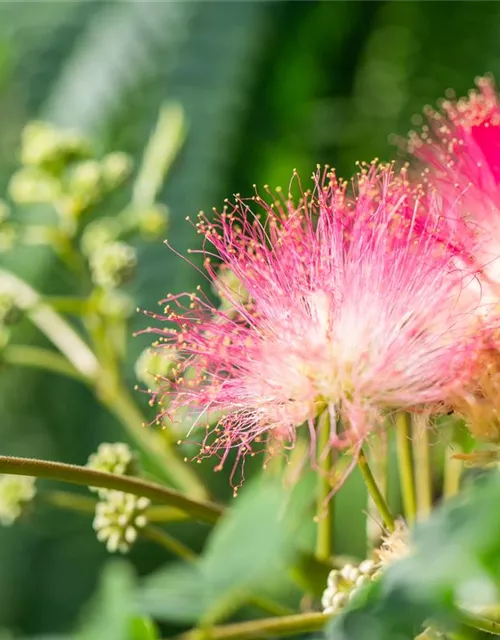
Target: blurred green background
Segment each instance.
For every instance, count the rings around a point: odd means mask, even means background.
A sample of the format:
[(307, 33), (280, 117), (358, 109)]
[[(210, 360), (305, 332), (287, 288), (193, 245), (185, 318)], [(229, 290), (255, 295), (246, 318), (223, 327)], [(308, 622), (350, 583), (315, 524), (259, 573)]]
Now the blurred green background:
[[(181, 254), (199, 240), (184, 216), (217, 206), (232, 192), (251, 193), (253, 183), (286, 186), (295, 167), (306, 181), (317, 163), (330, 163), (345, 177), (353, 172), (355, 161), (394, 157), (389, 134), (405, 134), (425, 103), (433, 103), (451, 86), (461, 95), (472, 86), (474, 76), (487, 72), (500, 75), (500, 2), (285, 1), (271, 2), (114, 2), (75, 0), (66, 2), (0, 2), (0, 182), (5, 187), (16, 165), (20, 131), (28, 119), (41, 118), (80, 129), (93, 137), (101, 151), (120, 149), (139, 157), (165, 99), (181, 103), (189, 126), (186, 143), (170, 174), (163, 195), (171, 211), (168, 239)], [(0, 530), (0, 626), (30, 635), (71, 628), (82, 605), (92, 592), (107, 551), (95, 540), (86, 517), (48, 512), (35, 513), (16, 528)], [(121, 439), (119, 427), (78, 383), (26, 370), (3, 369), (0, 379), (1, 453), (42, 457), (83, 464), (100, 442)], [(139, 307), (151, 308), (169, 291), (192, 290), (198, 283), (198, 274), (159, 242), (141, 246), (139, 274), (130, 289)], [(54, 260), (45, 250), (32, 249), (0, 257), (2, 261), (47, 294), (69, 290)], [(364, 504), (354, 479), (339, 500), (344, 505), (338, 551), (361, 554), (365, 535), (361, 513)], [(164, 553), (140, 543), (130, 556), (142, 575), (164, 561)], [(221, 500), (230, 495), (226, 477), (213, 479), (210, 464), (202, 469)], [(148, 341), (143, 337), (131, 341), (128, 379), (134, 385), (133, 362)], [(199, 548), (204, 532), (194, 527), (181, 533), (189, 544)], [(23, 324), (23, 340), (36, 343), (37, 336)], [(136, 316), (129, 332), (144, 325), (144, 317)]]

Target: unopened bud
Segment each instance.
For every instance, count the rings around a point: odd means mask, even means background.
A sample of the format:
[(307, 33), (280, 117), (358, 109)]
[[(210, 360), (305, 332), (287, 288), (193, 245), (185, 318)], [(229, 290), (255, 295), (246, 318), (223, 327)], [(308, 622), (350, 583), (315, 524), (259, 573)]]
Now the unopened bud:
[(0, 523), (6, 527), (14, 523), (22, 513), (23, 509), (34, 497), (36, 493), (35, 482), (35, 477), (16, 475), (0, 475)]
[(90, 156), (91, 150), (89, 142), (82, 136), (74, 131), (58, 129), (49, 123), (34, 121), (25, 127), (22, 134), (21, 157), (21, 162), (25, 165), (48, 168), (52, 169), (58, 165), (63, 166), (70, 158), (82, 158)]
[(133, 161), (130, 155), (123, 152), (114, 152), (108, 154), (102, 159), (100, 168), (104, 187), (107, 191), (111, 191), (121, 185), (131, 174), (133, 167)]
[(61, 194), (61, 184), (59, 180), (42, 170), (32, 167), (22, 168), (13, 175), (9, 183), (9, 194), (13, 201), (19, 204), (28, 204), (51, 203), (57, 200)]
[(159, 380), (163, 381), (167, 379), (172, 372), (177, 362), (175, 351), (169, 350), (164, 346), (159, 348), (148, 348), (143, 351), (136, 362), (135, 367), (135, 373), (137, 378), (150, 389), (157, 389)]
[(114, 218), (109, 217), (105, 217), (94, 221), (87, 225), (83, 233), (80, 246), (83, 254), (88, 257), (105, 245), (113, 243), (120, 233), (120, 226)]
[[(111, 473), (117, 475), (132, 475), (137, 472), (137, 460), (132, 450), (126, 443), (119, 442), (117, 443), (101, 443), (95, 453), (91, 454), (86, 465), (89, 469)], [(89, 487), (90, 491), (95, 491), (102, 495), (108, 492), (107, 490), (94, 487)]]
[(150, 500), (144, 497), (140, 497), (118, 491), (108, 491), (96, 507), (95, 517), (93, 523), (93, 527), (97, 534), (97, 539), (106, 544), (107, 550), (111, 553), (118, 552), (127, 553), (136, 541), (139, 531), (147, 525), (147, 517), (145, 513), (150, 504)]
[(244, 302), (248, 299), (248, 293), (247, 291), (239, 279), (230, 268), (223, 266), (218, 270), (217, 279), (213, 285), (213, 290), (219, 297), (221, 301), (221, 309), (231, 309), (236, 304)]
[(130, 280), (134, 272), (137, 262), (137, 257), (136, 250), (131, 246), (122, 242), (115, 242), (105, 245), (97, 249), (90, 257), (90, 266), (93, 282), (98, 286), (104, 289), (111, 289), (116, 288)]

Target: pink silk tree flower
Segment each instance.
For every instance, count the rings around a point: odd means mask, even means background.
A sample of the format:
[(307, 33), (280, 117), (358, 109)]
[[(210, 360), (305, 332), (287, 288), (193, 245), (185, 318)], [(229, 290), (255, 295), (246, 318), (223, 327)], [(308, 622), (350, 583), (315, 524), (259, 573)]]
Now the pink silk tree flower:
[[(351, 191), (330, 172), (314, 175), (315, 187), (295, 200), (279, 195), (270, 205), (259, 196), (229, 204), (212, 219), (200, 214), (197, 229), (204, 238), (204, 265), (209, 282), (224, 292), (225, 306), (218, 309), (201, 293), (167, 297), (165, 315), (150, 314), (166, 325), (147, 329), (160, 335), (155, 348), (175, 351), (179, 364), (167, 380), (160, 380), (152, 399), (169, 418), (187, 407), (197, 416), (193, 427), (206, 427), (200, 457), (216, 455), (219, 469), (232, 449), (237, 449), (237, 461), (269, 442), (279, 442), (282, 448), (293, 447), (299, 428), (309, 429), (311, 451), (316, 451), (316, 418), (324, 411), (331, 413), (329, 448), (359, 447), (370, 432), (381, 427), (387, 414), (398, 409), (436, 408), (467, 382), (477, 346), (477, 333), (471, 329), (473, 310), (464, 308), (459, 297), (473, 274), (457, 260), (451, 236), (446, 243), (436, 232), (442, 217), (436, 210), (441, 201), (429, 197), (423, 207), (418, 193), (409, 186), (405, 170), (396, 175), (391, 167), (371, 165), (354, 178)], [(232, 272), (240, 284), (232, 289), (227, 277), (219, 278), (218, 263)]]
[(451, 221), (456, 226), (455, 235), (462, 251), (470, 256), (481, 268), (480, 280), (483, 297), (482, 313), (497, 306), (500, 296), (500, 103), (492, 79), (486, 76), (476, 79), (477, 89), (470, 92), (467, 98), (443, 100), (439, 112), (430, 108), (426, 110), (427, 122), (419, 132), (410, 132), (408, 151), (423, 163), (424, 179), (436, 187), (445, 203), (444, 207), (452, 206), (461, 213)]

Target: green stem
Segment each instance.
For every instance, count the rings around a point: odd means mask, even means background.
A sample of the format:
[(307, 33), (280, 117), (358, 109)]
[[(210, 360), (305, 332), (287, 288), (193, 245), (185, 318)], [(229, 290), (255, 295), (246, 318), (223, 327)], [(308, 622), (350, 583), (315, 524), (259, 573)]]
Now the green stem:
[(370, 495), (379, 512), (388, 531), (392, 532), (395, 528), (395, 523), (394, 518), (385, 499), (380, 490), (371, 471), (365, 454), (363, 450), (360, 450), (358, 457), (358, 464), (364, 481)]
[(414, 421), (413, 445), (417, 503), (417, 514), (419, 519), (424, 519), (428, 517), (432, 508), (432, 479), (430, 453), (429, 430), (428, 418), (424, 415), (415, 415)]
[(461, 460), (453, 458), (448, 448), (445, 453), (444, 471), (443, 490), (443, 494), (446, 499), (450, 498), (459, 492), (463, 463)]
[(398, 412), (396, 419), (396, 435), (398, 454), (399, 471), (404, 510), (407, 522), (411, 523), (415, 520), (416, 512), (416, 498), (413, 462), (411, 425), (411, 419), (408, 413), (404, 412)]
[(36, 459), (0, 456), (0, 473), (35, 476), (74, 484), (112, 489), (146, 497), (152, 500), (180, 509), (189, 514), (194, 518), (212, 524), (216, 522), (222, 514), (222, 507), (210, 502), (192, 499), (178, 492), (155, 483), (148, 482), (138, 478), (127, 476), (121, 476), (74, 465)]
[[(44, 492), (41, 496), (45, 502), (55, 507), (75, 512), (86, 513), (94, 513), (97, 499), (85, 496), (73, 492), (59, 491), (55, 490)], [(182, 521), (189, 519), (189, 515), (185, 511), (172, 507), (160, 505), (153, 505), (148, 508), (146, 513), (148, 521), (152, 523), (160, 523)]]
[(68, 296), (45, 296), (42, 300), (56, 311), (62, 313), (67, 313), (77, 315), (79, 316), (88, 313), (90, 302), (88, 298), (80, 298)]
[(321, 630), (329, 620), (330, 616), (314, 612), (266, 619), (254, 620), (208, 628), (194, 629), (176, 637), (176, 640), (251, 640), (258, 638), (270, 636), (275, 637), (284, 636), (299, 635), (309, 632)]
[(317, 448), (318, 463), (317, 486), (316, 519), (317, 523), (316, 556), (318, 560), (323, 561), (328, 560), (332, 554), (332, 538), (333, 500), (329, 495), (331, 491), (331, 481), (332, 455), (330, 449), (330, 417), (329, 413), (326, 409), (319, 417), (317, 427), (317, 435), (318, 439)]
[(148, 526), (140, 531), (140, 536), (160, 545), (161, 546), (178, 557), (189, 562), (193, 562), (197, 559), (197, 555), (193, 551), (178, 540), (170, 535), (166, 532), (158, 527)]
[(67, 359), (56, 352), (44, 348), (33, 346), (8, 344), (2, 351), (0, 355), (0, 361), (11, 365), (42, 369), (47, 371), (73, 378), (81, 382), (87, 383), (88, 379), (77, 370)]
[(293, 614), (293, 610), (264, 596), (252, 595), (249, 599), (249, 604), (253, 605), (257, 607), (268, 614), (275, 616), (285, 616)]
[[(388, 431), (383, 431), (371, 440), (370, 446), (371, 460), (371, 469), (375, 480), (379, 489), (385, 500), (387, 500), (388, 476), (388, 464), (389, 460), (388, 451)], [(382, 532), (380, 526), (378, 515), (378, 509), (370, 495), (368, 496), (366, 529), (367, 541), (367, 550), (370, 555), (379, 545)]]
[(47, 304), (43, 304), (40, 295), (30, 285), (20, 278), (6, 270), (0, 268), (0, 283), (3, 289), (13, 294), (17, 305), (27, 313), (33, 323), (59, 350), (82, 375), (91, 380), (95, 379), (101, 368), (93, 352), (85, 342), (64, 318), (57, 313)]

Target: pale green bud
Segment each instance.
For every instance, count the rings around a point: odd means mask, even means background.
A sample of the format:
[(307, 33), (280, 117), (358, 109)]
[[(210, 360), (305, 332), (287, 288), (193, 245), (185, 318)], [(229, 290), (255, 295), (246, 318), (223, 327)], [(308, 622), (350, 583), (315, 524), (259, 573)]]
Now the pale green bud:
[(148, 389), (157, 389), (159, 381), (167, 379), (174, 369), (177, 363), (176, 353), (166, 347), (156, 348), (146, 348), (141, 354), (135, 364), (135, 373), (138, 380), (147, 386)]
[(88, 157), (91, 153), (91, 146), (88, 140), (76, 132), (67, 130), (61, 130), (48, 123), (36, 121), (25, 126), (22, 134), (21, 155), (21, 162), (25, 165), (53, 168), (60, 164), (60, 169), (70, 158), (81, 158)]
[(119, 235), (120, 231), (120, 226), (115, 218), (106, 217), (94, 221), (87, 225), (83, 233), (80, 245), (82, 252), (88, 257), (104, 246), (114, 242)]
[(132, 276), (137, 263), (137, 254), (135, 248), (123, 242), (115, 242), (105, 245), (97, 249), (90, 257), (90, 266), (93, 283), (104, 289), (113, 289), (127, 282)]
[(130, 155), (123, 152), (113, 152), (108, 154), (102, 159), (100, 164), (101, 168), (101, 173), (104, 186), (107, 191), (111, 191), (121, 185), (131, 174), (133, 167), (133, 161)]
[(137, 212), (138, 223), (137, 224), (140, 235), (146, 240), (153, 239), (160, 237), (166, 229), (169, 215), (169, 210), (165, 205), (159, 204), (155, 204), (154, 206)]
[[(98, 447), (97, 451), (89, 456), (86, 466), (94, 470), (106, 472), (118, 475), (134, 475), (137, 471), (137, 459), (134, 453), (126, 443), (120, 442), (115, 443), (101, 443)], [(107, 490), (89, 486), (89, 490), (97, 492), (101, 495), (107, 494)]]
[(35, 482), (35, 478), (27, 476), (16, 475), (0, 475), (0, 523), (5, 526), (11, 525), (22, 513), (24, 506), (32, 500), (36, 493)]
[(248, 292), (233, 271), (227, 267), (223, 266), (219, 270), (217, 275), (218, 279), (213, 284), (213, 291), (219, 296), (221, 303), (220, 308), (223, 310), (231, 309), (236, 304), (244, 302), (248, 299)]
[(71, 193), (86, 197), (88, 200), (95, 199), (100, 192), (101, 178), (101, 164), (96, 160), (84, 160), (73, 165), (68, 175), (67, 184), (67, 190)]
[(98, 297), (97, 306), (98, 312), (105, 317), (119, 319), (125, 319), (131, 316), (134, 311), (134, 304), (132, 299), (126, 294), (117, 290), (107, 290)]
[(164, 204), (157, 203), (151, 206), (143, 208), (139, 208), (133, 205), (124, 210), (120, 215), (120, 220), (125, 231), (130, 232), (138, 232), (146, 240), (157, 238), (164, 232), (167, 226), (169, 214), (168, 208)]
[(139, 531), (147, 525), (146, 511), (150, 504), (150, 500), (144, 497), (139, 497), (134, 495), (112, 490), (107, 492), (103, 498), (97, 503), (93, 527), (97, 534), (97, 539), (106, 544), (107, 550), (111, 553), (118, 552), (127, 553), (136, 541)]
[(13, 175), (8, 185), (9, 194), (13, 201), (19, 204), (27, 204), (52, 203), (60, 197), (62, 190), (60, 180), (39, 169), (32, 167), (27, 168), (22, 168)]

